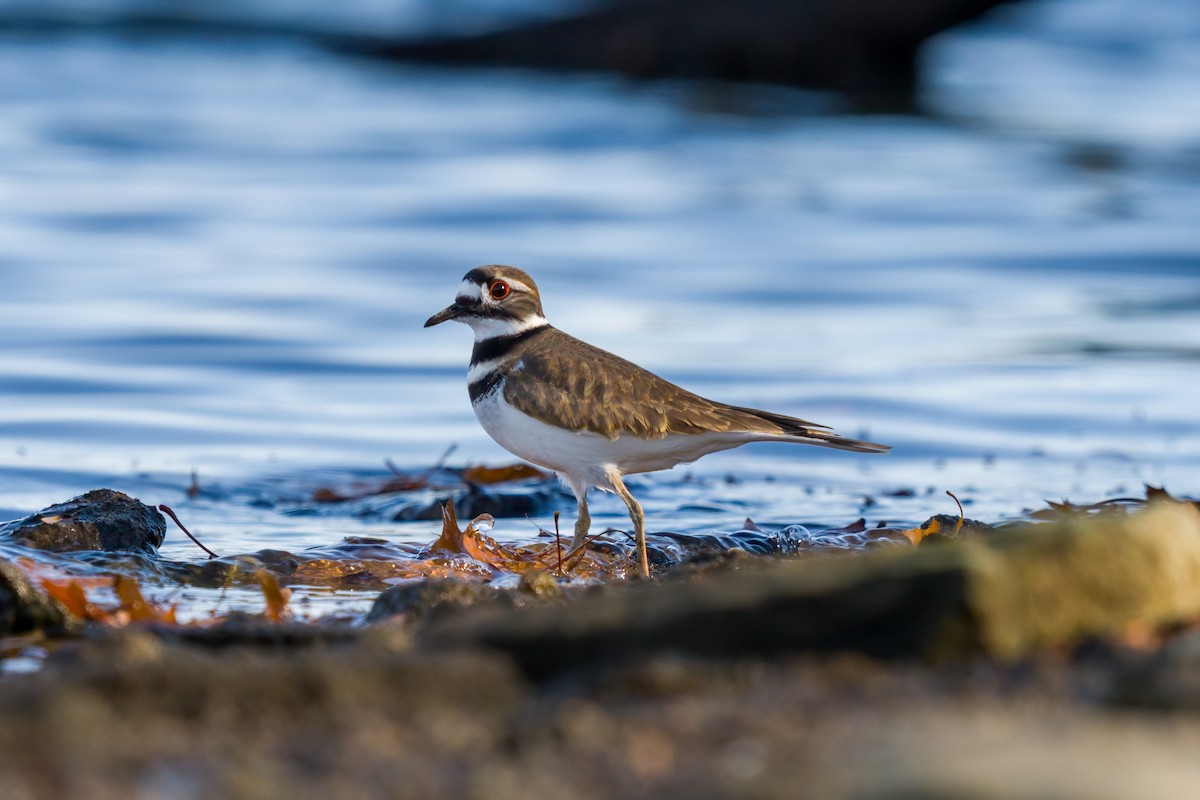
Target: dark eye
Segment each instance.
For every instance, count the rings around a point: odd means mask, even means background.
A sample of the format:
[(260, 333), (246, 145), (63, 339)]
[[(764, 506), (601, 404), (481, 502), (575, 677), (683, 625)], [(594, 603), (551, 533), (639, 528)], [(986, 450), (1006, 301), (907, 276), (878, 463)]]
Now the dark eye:
[(503, 281), (498, 280), (491, 283), (489, 287), (489, 293), (494, 300), (499, 301), (504, 299), (511, 293), (511, 289), (509, 285)]

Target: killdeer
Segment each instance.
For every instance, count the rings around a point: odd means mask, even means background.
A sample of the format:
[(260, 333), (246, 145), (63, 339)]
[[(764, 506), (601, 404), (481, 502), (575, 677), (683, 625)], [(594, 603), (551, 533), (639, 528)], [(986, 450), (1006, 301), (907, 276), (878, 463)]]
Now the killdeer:
[(463, 279), (453, 304), (427, 319), (426, 328), (454, 319), (473, 328), (475, 339), (467, 379), (470, 399), (480, 424), (495, 441), (522, 459), (556, 472), (573, 492), (579, 505), (572, 547), (583, 545), (590, 527), (587, 494), (592, 487), (616, 493), (626, 504), (634, 527), (641, 576), (649, 576), (642, 507), (624, 485), (626, 475), (667, 469), (711, 453), (758, 441), (793, 442), (867, 453), (886, 453), (889, 446), (841, 437), (825, 426), (781, 414), (725, 404), (700, 397), (620, 357), (575, 338), (551, 326), (544, 315), (538, 290), (530, 275), (512, 266), (490, 265), (470, 270)]

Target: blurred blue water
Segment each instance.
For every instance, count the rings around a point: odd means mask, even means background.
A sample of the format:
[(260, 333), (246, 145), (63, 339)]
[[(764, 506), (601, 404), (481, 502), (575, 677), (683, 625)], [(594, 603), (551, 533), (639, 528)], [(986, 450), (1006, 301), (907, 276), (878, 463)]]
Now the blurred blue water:
[[(288, 42), (208, 45), (77, 36), (0, 41), (0, 519), (16, 516), (103, 484), (176, 505), (216, 550), (299, 547), (362, 532), (427, 540), (431, 523), (369, 524), (343, 516), (297, 519), (244, 502), (184, 499), (191, 472), (233, 491), (297, 491), (391, 460), (420, 468), (457, 441), (459, 461), (508, 461), (475, 424), (463, 386), (470, 333), (450, 326), (424, 331), (420, 322), (449, 301), (462, 274), (477, 263), (513, 262), (537, 277), (550, 318), (561, 327), (718, 399), (792, 413), (896, 445), (886, 459), (764, 445), (723, 454), (671, 474), (638, 479), (654, 528), (735, 530), (743, 520), (841, 524), (861, 514), (900, 523), (952, 510), (940, 491), (950, 488), (971, 503), (970, 515), (991, 520), (1065, 495), (1090, 500), (1160, 482), (1181, 493), (1200, 493), (1200, 69), (1200, 22), (1191, 2), (1070, 1), (1024, 5), (938, 41), (926, 54), (931, 118), (850, 118), (785, 112), (811, 108), (811, 96), (758, 88), (738, 103), (774, 113), (735, 115), (711, 88), (513, 73), (386, 69), (336, 59)], [(393, 5), (362, 2), (331, 22), (309, 3), (310, 24), (371, 25)], [(620, 503), (599, 500), (597, 524), (621, 522)], [(286, 8), (266, 1), (237, 7), (270, 16)], [(496, 532), (518, 538), (535, 530), (515, 523)]]

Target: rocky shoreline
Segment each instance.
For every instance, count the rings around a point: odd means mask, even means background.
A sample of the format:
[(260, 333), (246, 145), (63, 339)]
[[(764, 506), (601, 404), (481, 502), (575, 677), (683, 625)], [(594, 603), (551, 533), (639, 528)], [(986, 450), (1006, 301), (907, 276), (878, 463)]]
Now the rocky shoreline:
[(567, 588), (545, 571), (531, 570), (513, 590), (455, 578), (406, 583), (383, 592), (365, 624), (273, 623), (263, 616), (232, 615), (216, 626), (179, 626), (156, 620), (116, 627), (78, 620), (8, 563), (0, 571), (0, 617), (9, 636), (42, 634), (53, 650), (42, 670), (0, 680), (0, 780), (5, 797), (199, 797), (522, 796), (541, 791), (559, 796), (822, 797), (1180, 797), (1200, 784), (1194, 749), (1200, 738), (1200, 633), (1200, 512), (1194, 503), (1159, 498), (1134, 511), (1068, 512), (1060, 520), (984, 533), (957, 526), (914, 547), (825, 556), (712, 556), (667, 570), (653, 580)]

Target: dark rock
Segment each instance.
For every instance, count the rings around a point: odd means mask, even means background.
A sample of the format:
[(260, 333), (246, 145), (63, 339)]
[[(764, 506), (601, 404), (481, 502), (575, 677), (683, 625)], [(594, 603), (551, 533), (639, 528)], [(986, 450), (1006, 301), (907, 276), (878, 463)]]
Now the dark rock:
[(119, 550), (155, 553), (165, 538), (166, 526), (163, 516), (155, 509), (123, 493), (105, 489), (99, 489), (45, 509), (23, 520), (10, 523), (0, 529), (0, 535), (22, 546), (52, 551)]
[(918, 528), (921, 537), (918, 542), (921, 546), (958, 539), (963, 539), (993, 533), (995, 529), (990, 524), (967, 518), (962, 518), (952, 515), (942, 514), (932, 516)]
[(378, 622), (398, 615), (421, 617), (435, 611), (452, 608), (463, 608), (483, 601), (511, 608), (514, 598), (511, 593), (481, 583), (452, 579), (431, 579), (409, 582), (391, 587), (377, 597), (366, 617), (368, 623)]
[(574, 17), (481, 35), (410, 42), (373, 42), (352, 38), (333, 45), (347, 52), (400, 61), (533, 67), (540, 69), (614, 72), (637, 78), (695, 78), (795, 85), (844, 93), (862, 110), (905, 110), (913, 107), (917, 48), (929, 37), (976, 17), (1007, 0), (917, 0), (900, 4), (878, 0), (627, 0), (605, 4)]
[(34, 631), (61, 632), (77, 629), (82, 624), (69, 613), (63, 605), (33, 585), (22, 571), (6, 560), (0, 560), (0, 635), (18, 634)]
[(352, 643), (361, 638), (361, 630), (353, 627), (334, 625), (317, 625), (293, 621), (278, 623), (268, 621), (260, 615), (232, 613), (221, 624), (209, 626), (167, 626), (156, 629), (155, 633), (164, 640), (184, 642), (215, 649), (254, 647), (273, 650), (294, 649)]
[(920, 656), (979, 649), (979, 642), (965, 640), (972, 635), (968, 597), (969, 578), (962, 560), (953, 553), (943, 558), (874, 560), (866, 556), (762, 564), (755, 568), (711, 572), (703, 581), (681, 581), (630, 588), (612, 586), (569, 600), (566, 605), (511, 614), (495, 608), (471, 609), (453, 617), (431, 620), (424, 637), (433, 645), (486, 646), (507, 652), (531, 678), (540, 679), (574, 671), (644, 660), (656, 654), (675, 653), (708, 657), (767, 657), (801, 651), (829, 652), (856, 651), (879, 657)]

